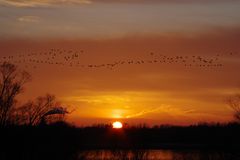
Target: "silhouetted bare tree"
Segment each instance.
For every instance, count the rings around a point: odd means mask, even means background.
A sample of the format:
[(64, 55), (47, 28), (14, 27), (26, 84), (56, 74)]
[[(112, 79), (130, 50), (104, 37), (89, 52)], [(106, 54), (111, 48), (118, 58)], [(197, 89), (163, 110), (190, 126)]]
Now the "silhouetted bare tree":
[(235, 94), (237, 95), (228, 98), (227, 101), (228, 105), (234, 110), (234, 116), (237, 121), (240, 122), (240, 94)]
[(18, 108), (15, 114), (16, 116), (14, 117), (20, 117), (19, 122), (20, 124), (24, 124), (33, 126), (34, 125), (38, 125), (41, 123), (50, 122), (59, 121), (63, 120), (65, 114), (68, 113), (66, 109), (67, 108), (60, 107), (60, 105), (56, 100), (55, 96), (48, 94), (47, 95), (39, 97), (34, 101), (30, 101), (21, 107)]
[(16, 96), (22, 92), (24, 84), (30, 80), (30, 76), (27, 72), (23, 71), (20, 71), (15, 65), (5, 62), (4, 63), (0, 65), (0, 126), (5, 126), (8, 121), (9, 120), (11, 111), (16, 103)]

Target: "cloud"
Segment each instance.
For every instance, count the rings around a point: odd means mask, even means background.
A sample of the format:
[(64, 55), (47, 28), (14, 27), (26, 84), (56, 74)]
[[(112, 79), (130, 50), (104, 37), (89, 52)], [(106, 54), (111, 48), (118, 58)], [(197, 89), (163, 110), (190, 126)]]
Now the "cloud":
[(196, 110), (190, 109), (192, 110), (182, 110), (178, 108), (171, 107), (170, 105), (161, 105), (160, 107), (148, 109), (143, 110), (137, 113), (125, 116), (125, 118), (134, 118), (142, 116), (148, 114), (152, 113), (159, 112), (167, 113), (171, 115), (186, 115), (186, 114), (194, 112)]
[[(176, 0), (100, 0), (102, 1), (96, 0), (92, 0), (93, 2), (108, 3), (146, 3), (144, 4), (149, 3), (180, 3), (178, 4), (187, 3), (214, 3), (225, 2), (227, 1), (225, 0), (200, 0), (202, 1), (194, 0), (180, 0), (182, 1)], [(227, 2), (238, 2), (235, 0), (229, 0)]]
[(154, 108), (140, 111), (140, 112), (133, 114), (125, 116), (125, 118), (133, 118), (145, 115), (146, 114), (147, 114), (159, 111), (161, 108), (162, 107), (157, 107), (159, 108)]
[(101, 3), (118, 3), (137, 4), (147, 4), (162, 3), (166, 3), (170, 4), (173, 3), (177, 4), (188, 3), (188, 4), (195, 3), (228, 3), (237, 2), (238, 4), (238, 1), (234, 0), (227, 0), (229, 1), (223, 0), (210, 0), (212, 1), (206, 0), (199, 1), (197, 0), (180, 0), (182, 1), (176, 0), (1, 0), (0, 2), (0, 6), (2, 5), (6, 6), (23, 7), (47, 7), (61, 5), (72, 4), (77, 5), (82, 4)]
[(91, 4), (91, 1), (89, 0), (2, 0), (0, 3), (0, 7), (1, 5), (5, 6), (22, 7), (47, 7), (59, 5), (74, 4)]
[(28, 22), (33, 23), (37, 23), (42, 19), (40, 17), (36, 16), (21, 16), (23, 17), (19, 17), (17, 20), (21, 22)]

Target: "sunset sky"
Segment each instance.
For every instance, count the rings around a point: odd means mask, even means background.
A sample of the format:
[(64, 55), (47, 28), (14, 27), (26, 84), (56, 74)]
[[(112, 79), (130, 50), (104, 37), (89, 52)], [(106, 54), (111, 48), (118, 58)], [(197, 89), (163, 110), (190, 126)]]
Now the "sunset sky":
[[(148, 60), (159, 58), (160, 55), (170, 56), (199, 56), (212, 59), (219, 55), (219, 63), (224, 65), (220, 67), (198, 67), (194, 66), (188, 67), (178, 63), (164, 64), (156, 63), (152, 64), (146, 63), (139, 65), (122, 65), (112, 69), (104, 68), (75, 67), (44, 64), (19, 63), (15, 64), (32, 74), (32, 81), (25, 86), (24, 92), (19, 98), (19, 103), (23, 103), (38, 96), (48, 93), (53, 93), (64, 106), (69, 106), (74, 112), (68, 116), (68, 120), (78, 125), (89, 125), (99, 123), (108, 123), (117, 119), (130, 124), (146, 123), (150, 125), (157, 124), (173, 124), (184, 125), (202, 122), (227, 122), (233, 120), (232, 111), (225, 102), (227, 97), (240, 92), (240, 9), (240, 0), (234, 0), (95, 0), (0, 0), (0, 60), (4, 61), (3, 57), (10, 56), (18, 57), (19, 54), (37, 53), (49, 51), (53, 48), (64, 50), (84, 51), (78, 62), (84, 65), (110, 63), (121, 60), (140, 59)], [(36, 57), (41, 60), (43, 56)]]

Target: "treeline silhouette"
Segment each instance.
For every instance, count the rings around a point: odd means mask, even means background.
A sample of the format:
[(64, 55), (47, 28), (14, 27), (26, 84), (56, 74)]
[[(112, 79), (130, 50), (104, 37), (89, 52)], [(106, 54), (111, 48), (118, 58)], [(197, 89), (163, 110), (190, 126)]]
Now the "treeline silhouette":
[(238, 151), (240, 147), (240, 141), (239, 137), (240, 133), (240, 126), (238, 123), (218, 124), (202, 124), (187, 126), (172, 126), (166, 125), (151, 127), (147, 127), (143, 125), (121, 128), (123, 129), (113, 129), (111, 125), (102, 125), (78, 128), (63, 122), (58, 122), (50, 125), (26, 126), (16, 126), (14, 125), (5, 127), (0, 130), (1, 143), (0, 152), (0, 156), (5, 157), (1, 159), (8, 157), (23, 157), (23, 159), (75, 159), (81, 153), (85, 151), (93, 150), (108, 149), (112, 151), (127, 150), (136, 150), (140, 151), (152, 149), (193, 150), (209, 150)]

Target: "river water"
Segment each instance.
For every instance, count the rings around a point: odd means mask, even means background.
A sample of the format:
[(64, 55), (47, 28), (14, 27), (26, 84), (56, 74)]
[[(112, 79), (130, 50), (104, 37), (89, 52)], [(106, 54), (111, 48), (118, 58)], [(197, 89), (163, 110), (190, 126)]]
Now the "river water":
[(203, 150), (205, 151), (197, 150), (91, 150), (87, 151), (82, 151), (78, 153), (77, 159), (82, 160), (240, 160), (240, 152), (236, 151), (211, 151)]

